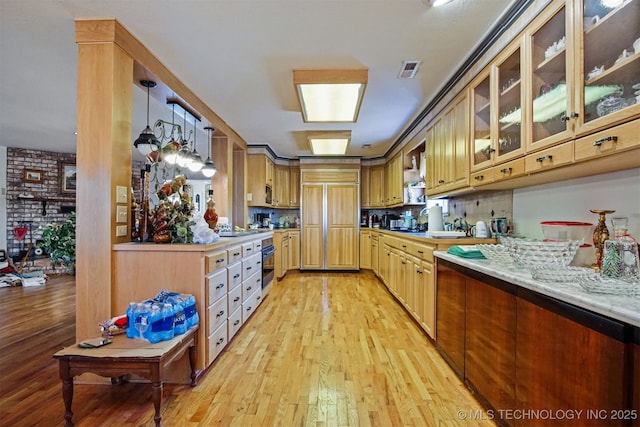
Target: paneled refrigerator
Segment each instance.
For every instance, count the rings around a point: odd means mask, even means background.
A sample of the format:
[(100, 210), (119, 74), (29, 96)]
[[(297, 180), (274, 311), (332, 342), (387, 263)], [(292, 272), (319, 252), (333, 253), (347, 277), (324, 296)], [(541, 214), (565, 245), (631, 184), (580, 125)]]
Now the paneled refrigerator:
[(335, 171), (314, 171), (301, 171), (301, 270), (359, 270), (359, 265), (359, 170)]

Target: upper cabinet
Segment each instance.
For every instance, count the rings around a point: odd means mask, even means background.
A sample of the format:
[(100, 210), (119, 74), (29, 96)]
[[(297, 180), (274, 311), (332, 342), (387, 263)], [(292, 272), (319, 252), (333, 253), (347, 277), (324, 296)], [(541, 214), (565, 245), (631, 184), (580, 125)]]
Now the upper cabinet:
[(551, 145), (557, 142), (569, 139), (572, 135), (571, 121), (578, 116), (576, 105), (571, 87), (575, 87), (576, 77), (570, 72), (574, 61), (572, 53), (574, 49), (574, 38), (567, 34), (567, 28), (572, 28), (571, 15), (563, 3), (559, 2), (547, 9), (525, 34), (527, 57), (530, 68), (527, 72), (527, 91), (526, 95), (528, 107), (525, 122), (530, 124), (530, 134), (527, 140), (527, 151)]
[(620, 123), (640, 114), (640, 0), (583, 0), (578, 2), (575, 12), (576, 54), (575, 62), (577, 71), (579, 110), (576, 124), (578, 135), (604, 128), (614, 123)]
[[(495, 183), (494, 188), (513, 188), (532, 181), (526, 175), (576, 163), (580, 160), (574, 153), (572, 142), (640, 118), (640, 0), (553, 0), (470, 84), (470, 147), (471, 185), (475, 187)], [(606, 156), (632, 147), (619, 143), (621, 136), (614, 135), (594, 140), (600, 146), (599, 155)], [(615, 166), (588, 168), (557, 176), (563, 179), (616, 170)], [(500, 183), (521, 176), (525, 181)], [(564, 143), (562, 152), (549, 151)], [(545, 181), (538, 177), (538, 183)]]
[(466, 90), (462, 95), (458, 96), (433, 123), (426, 129), (425, 138), (425, 146), (427, 166), (426, 191), (429, 197), (437, 196), (455, 192), (468, 187), (469, 183), (468, 131), (469, 127), (468, 113), (469, 107), (467, 101)]
[(250, 171), (250, 178), (247, 182), (248, 193), (247, 201), (248, 206), (254, 206), (263, 207), (272, 205), (272, 201), (267, 196), (272, 193), (272, 188), (274, 177), (274, 166), (272, 160), (265, 155), (261, 154), (253, 154), (247, 156), (247, 170)]

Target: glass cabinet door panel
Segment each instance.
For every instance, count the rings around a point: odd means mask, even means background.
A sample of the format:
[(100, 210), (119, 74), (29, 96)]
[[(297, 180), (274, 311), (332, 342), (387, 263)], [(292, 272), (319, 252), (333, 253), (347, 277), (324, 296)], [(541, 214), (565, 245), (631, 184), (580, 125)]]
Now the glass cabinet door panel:
[(498, 98), (498, 112), (497, 153), (497, 157), (501, 157), (522, 147), (522, 121), (521, 84), (521, 65), (520, 48), (518, 48), (503, 62), (497, 66)]
[(588, 123), (606, 116), (616, 117), (637, 112), (640, 101), (640, 0), (583, 0), (583, 26), (582, 30), (584, 87), (582, 93), (583, 115), (583, 123)]
[(492, 144), (491, 135), (491, 110), (490, 95), (491, 91), (490, 84), (490, 78), (488, 76), (471, 89), (472, 105), (473, 110), (472, 119), (473, 156), (472, 163), (473, 167), (486, 163), (491, 161)]
[(565, 9), (562, 8), (531, 36), (531, 65), (532, 69), (531, 92), (533, 100), (531, 107), (531, 136), (533, 145), (537, 142), (551, 137), (567, 130), (567, 123), (566, 116), (569, 111), (567, 87), (567, 54), (566, 21)]

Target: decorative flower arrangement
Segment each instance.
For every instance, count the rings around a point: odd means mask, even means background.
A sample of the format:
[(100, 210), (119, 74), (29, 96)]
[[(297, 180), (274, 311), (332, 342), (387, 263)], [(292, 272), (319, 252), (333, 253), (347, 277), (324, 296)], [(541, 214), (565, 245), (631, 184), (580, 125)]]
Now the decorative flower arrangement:
[(76, 212), (71, 212), (64, 222), (58, 223), (51, 223), (41, 228), (42, 230), (42, 242), (37, 245), (45, 250), (49, 255), (52, 263), (59, 263), (66, 266), (69, 274), (73, 274), (75, 269), (76, 257)]
[(159, 199), (159, 204), (150, 213), (150, 220), (153, 236), (153, 241), (159, 243), (193, 243), (193, 233), (190, 227), (195, 223), (192, 219), (192, 212), (194, 208), (190, 195), (185, 191), (181, 191), (186, 182), (186, 178), (181, 175), (176, 177), (170, 182), (163, 185), (156, 193)]

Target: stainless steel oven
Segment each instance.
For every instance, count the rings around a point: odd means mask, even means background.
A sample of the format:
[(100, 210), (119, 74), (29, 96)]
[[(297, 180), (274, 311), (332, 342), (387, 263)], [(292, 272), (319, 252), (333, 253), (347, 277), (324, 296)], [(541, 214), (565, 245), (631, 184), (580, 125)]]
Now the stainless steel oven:
[(262, 263), (263, 267), (262, 278), (262, 292), (263, 298), (269, 293), (271, 284), (272, 284), (275, 272), (274, 270), (275, 268), (274, 258), (275, 254), (275, 248), (273, 244), (273, 238), (271, 237), (262, 240)]

